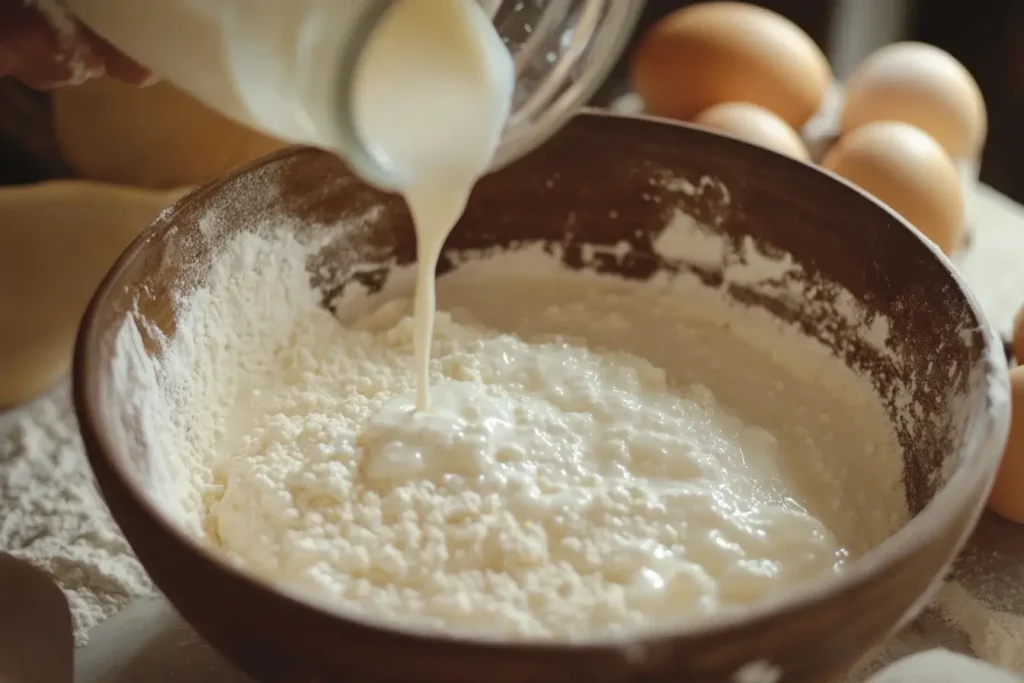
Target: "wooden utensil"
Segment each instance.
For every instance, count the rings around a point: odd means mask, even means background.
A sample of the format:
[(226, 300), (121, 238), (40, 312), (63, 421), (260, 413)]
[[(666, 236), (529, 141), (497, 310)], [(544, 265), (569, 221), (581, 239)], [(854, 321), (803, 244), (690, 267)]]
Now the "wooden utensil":
[(0, 189), (0, 379), (0, 411), (32, 398), (54, 384), (69, 369), (75, 333), (89, 297), (118, 256), (162, 210), (186, 192), (182, 189), (166, 191), (149, 191), (85, 181), (58, 181)]
[(74, 645), (72, 621), (67, 600), (63, 593), (46, 573), (25, 562), (5, 553), (0, 553), (0, 680), (4, 683), (72, 683)]

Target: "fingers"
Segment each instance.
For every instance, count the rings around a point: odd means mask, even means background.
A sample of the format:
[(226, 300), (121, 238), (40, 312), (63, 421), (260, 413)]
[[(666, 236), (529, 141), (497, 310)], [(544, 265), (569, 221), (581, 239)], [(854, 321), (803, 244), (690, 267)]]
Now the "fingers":
[(115, 48), (86, 27), (81, 27), (85, 39), (90, 46), (91, 52), (97, 57), (103, 68), (106, 75), (121, 81), (134, 85), (150, 85), (157, 80), (151, 71), (134, 61), (126, 57)]
[(103, 73), (103, 63), (89, 50), (87, 45), (71, 36), (61, 36), (36, 9), (28, 7), (18, 0), (11, 2), (0, 0), (0, 74), (14, 75), (34, 87), (51, 87), (82, 80)]
[(0, 0), (0, 76), (11, 75), (38, 89), (50, 89), (80, 83), (90, 78), (105, 74), (135, 84), (141, 84), (151, 80), (150, 72), (117, 52), (114, 48), (69, 17), (47, 17), (34, 6), (28, 6), (21, 0)]

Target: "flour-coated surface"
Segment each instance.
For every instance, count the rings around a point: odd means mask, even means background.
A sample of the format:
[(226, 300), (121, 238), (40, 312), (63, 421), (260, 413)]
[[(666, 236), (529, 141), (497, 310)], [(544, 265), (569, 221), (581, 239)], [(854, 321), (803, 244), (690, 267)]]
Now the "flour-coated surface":
[[(711, 613), (761, 600), (816, 576), (826, 576), (891, 533), (906, 518), (899, 494), (898, 449), (876, 396), (834, 358), (791, 347), (795, 339), (766, 337), (763, 352), (750, 345), (764, 330), (730, 328), (749, 313), (731, 310), (718, 294), (681, 296), (668, 281), (645, 286), (595, 274), (564, 274), (541, 252), (504, 256), (465, 265), (439, 281), (440, 312), (430, 373), (437, 392), (432, 410), (411, 417), (417, 387), (409, 288), (341, 305), (345, 325), (320, 306), (302, 268), (306, 252), (286, 236), (272, 241), (246, 234), (229, 245), (204, 287), (185, 302), (161, 371), (169, 395), (146, 408), (170, 463), (168, 475), (177, 484), (160, 493), (168, 510), (246, 571), (352, 612), (414, 625), (512, 637), (575, 638)], [(789, 368), (771, 355), (784, 350), (799, 362)]]

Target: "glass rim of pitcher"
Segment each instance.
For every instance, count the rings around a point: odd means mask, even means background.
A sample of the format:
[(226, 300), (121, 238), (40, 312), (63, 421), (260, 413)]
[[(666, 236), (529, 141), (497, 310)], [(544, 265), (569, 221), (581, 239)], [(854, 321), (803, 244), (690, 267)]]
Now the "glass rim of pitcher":
[[(645, 3), (640, 0), (547, 0), (550, 9), (566, 8), (565, 16), (570, 16), (572, 8), (577, 8), (575, 23), (569, 26), (558, 24), (549, 28), (561, 35), (572, 33), (568, 52), (558, 56), (550, 72), (543, 78), (537, 92), (529, 93), (521, 104), (514, 107), (488, 173), (498, 170), (528, 154), (551, 137), (585, 106), (600, 88), (620, 57), (638, 22)], [(336, 122), (338, 136), (349, 143), (345, 148), (346, 163), (364, 180), (382, 189), (394, 191), (398, 189), (396, 178), (357, 131), (351, 112), (350, 95), (362, 50), (384, 15), (397, 0), (380, 0), (366, 4), (350, 34), (351, 38), (342, 48), (342, 68), (337, 75), (337, 93), (344, 103), (343, 114)], [(522, 63), (516, 50), (517, 94), (518, 98)], [(581, 35), (576, 35), (581, 25), (588, 31)], [(580, 63), (587, 65), (581, 78)]]

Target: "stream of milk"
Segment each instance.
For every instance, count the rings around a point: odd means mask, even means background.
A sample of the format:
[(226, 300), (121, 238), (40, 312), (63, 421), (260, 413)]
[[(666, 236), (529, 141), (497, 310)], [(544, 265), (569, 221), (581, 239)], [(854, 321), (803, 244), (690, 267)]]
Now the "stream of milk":
[(442, 245), (463, 212), (472, 187), (490, 165), (510, 113), (515, 81), (513, 58), (492, 24), (487, 10), (474, 0), (402, 0), (390, 8), (371, 38), (357, 70), (355, 85), (355, 119), (360, 135), (379, 161), (393, 173), (412, 213), (417, 239), (418, 275), (415, 302), (415, 350), (418, 373), (416, 408), (424, 412), (430, 405), (429, 368), (435, 309), (435, 272)]

